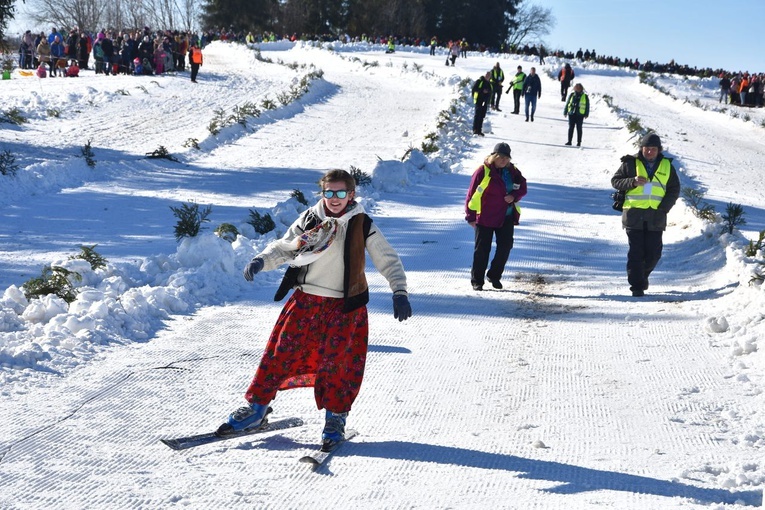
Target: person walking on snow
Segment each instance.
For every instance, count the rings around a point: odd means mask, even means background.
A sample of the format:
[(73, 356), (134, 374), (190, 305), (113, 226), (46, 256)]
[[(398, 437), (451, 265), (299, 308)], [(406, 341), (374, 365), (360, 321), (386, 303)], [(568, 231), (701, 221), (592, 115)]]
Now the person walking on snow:
[(558, 77), (561, 84), (561, 101), (566, 101), (568, 90), (575, 76), (574, 70), (571, 67), (569, 63), (566, 63), (564, 67), (561, 70)]
[[(536, 70), (533, 66), (530, 70), (530, 74), (525, 79), (523, 85), (523, 92), (525, 100), (525, 107), (526, 121), (534, 122), (534, 115), (536, 108), (537, 99), (541, 97), (541, 81), (539, 77), (536, 73)], [(529, 107), (531, 104), (531, 111), (529, 114)]]
[(472, 91), (475, 107), (473, 126), (473, 134), (484, 136), (482, 129), (484, 119), (486, 115), (488, 107), (492, 94), (491, 72), (486, 72), (486, 74), (478, 79), (474, 84)]
[(512, 87), (514, 104), (514, 108), (511, 114), (519, 114), (520, 108), (520, 98), (522, 94), (523, 86), (524, 80), (525, 82), (526, 74), (522, 70), (522, 66), (519, 65), (515, 76), (508, 89), (505, 93), (509, 93)]
[(449, 51), (447, 55), (446, 65), (448, 66), (451, 61), (451, 66), (455, 66), (455, 62), (458, 57), (460, 53), (460, 48), (459, 41), (450, 42)]
[[(474, 228), (474, 249), (471, 270), (471, 283), (474, 291), (483, 291), (484, 273), (494, 289), (503, 289), (501, 278), (514, 241), (514, 227), (519, 223), (520, 209), (517, 204), (527, 193), (527, 182), (521, 173), (511, 162), (511, 149), (507, 143), (502, 142), (495, 145), (494, 150), (474, 173), (466, 195), (465, 206), (465, 218), (469, 225)], [(496, 250), (489, 266), (489, 261), (493, 238), (496, 238)]]
[(368, 345), (368, 322), (366, 305), (369, 295), (365, 273), (365, 249), (380, 273), (386, 278), (393, 293), (393, 316), (402, 322), (413, 314), (408, 299), (406, 275), (400, 258), (355, 198), (355, 178), (345, 170), (330, 170), (320, 180), (321, 200), (297, 218), (282, 238), (271, 243), (244, 268), (243, 275), (250, 282), (258, 272), (273, 270), (286, 263), (290, 264), (276, 293), (275, 300), (282, 300), (291, 289), (295, 289), (280, 313), (267, 344), (259, 366), (245, 394), (246, 405), (233, 412), (217, 432), (222, 435), (261, 426), (270, 411), (269, 405), (279, 390), (312, 386), (317, 407), (325, 410), (325, 425), (322, 435), (323, 448), (327, 448), (344, 439), (346, 419), (362, 384)]
[(491, 104), (492, 109), (498, 111), (502, 111), (499, 107), (499, 105), (503, 89), (504, 76), (504, 72), (501, 68), (499, 62), (497, 62), (491, 72), (492, 97)]
[(640, 152), (636, 156), (628, 155), (621, 158), (621, 165), (611, 179), (611, 184), (615, 189), (626, 192), (622, 215), (622, 225), (627, 234), (629, 245), (627, 260), (627, 277), (633, 297), (642, 297), (649, 286), (649, 276), (661, 258), (663, 246), (662, 236), (667, 224), (667, 214), (678, 199), (681, 186), (677, 172), (672, 164), (672, 160), (663, 156), (660, 137), (654, 133), (648, 133), (640, 140)]
[(564, 116), (568, 117), (569, 124), (567, 141), (565, 145), (571, 146), (573, 134), (575, 127), (577, 134), (577, 146), (581, 146), (583, 121), (589, 116), (589, 99), (580, 82), (574, 86), (574, 90), (569, 97), (564, 108)]

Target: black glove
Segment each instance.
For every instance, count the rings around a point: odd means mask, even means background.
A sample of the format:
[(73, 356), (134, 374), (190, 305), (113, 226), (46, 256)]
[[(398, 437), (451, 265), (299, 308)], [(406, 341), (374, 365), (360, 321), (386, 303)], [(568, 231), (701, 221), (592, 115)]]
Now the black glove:
[(260, 258), (255, 258), (249, 262), (243, 271), (243, 275), (246, 281), (253, 281), (254, 275), (261, 271), (264, 266), (264, 261)]
[(412, 316), (412, 310), (408, 298), (406, 294), (398, 294), (393, 296), (393, 306), (394, 318), (397, 318), (400, 322), (405, 320)]

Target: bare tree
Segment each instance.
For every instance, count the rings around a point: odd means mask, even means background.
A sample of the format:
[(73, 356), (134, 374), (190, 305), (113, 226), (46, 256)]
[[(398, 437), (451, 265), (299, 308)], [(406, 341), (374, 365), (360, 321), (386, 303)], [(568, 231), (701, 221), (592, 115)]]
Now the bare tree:
[(147, 18), (143, 0), (120, 0), (123, 11), (122, 18), (124, 22), (123, 28), (131, 28), (138, 29), (148, 25)]
[(201, 0), (34, 0), (30, 15), (33, 21), (41, 25), (49, 24), (56, 27), (61, 31), (76, 26), (85, 31), (94, 31), (106, 28), (118, 30), (128, 28), (139, 28), (146, 26), (163, 29), (191, 30), (196, 26), (201, 6)]
[(178, 28), (179, 30), (190, 31), (196, 26), (200, 10), (200, 2), (197, 0), (178, 0), (178, 15), (177, 19), (179, 24)]
[(511, 47), (517, 47), (524, 44), (541, 42), (542, 38), (550, 33), (556, 22), (551, 9), (542, 7), (537, 5), (529, 5), (521, 4), (518, 9), (516, 15), (509, 20), (510, 28), (507, 44)]
[(64, 33), (66, 28), (77, 26), (81, 30), (94, 30), (100, 27), (104, 21), (104, 13), (108, 2), (97, 0), (36, 0), (34, 9), (30, 12), (30, 16), (33, 21), (41, 25), (50, 24), (58, 28), (60, 32)]

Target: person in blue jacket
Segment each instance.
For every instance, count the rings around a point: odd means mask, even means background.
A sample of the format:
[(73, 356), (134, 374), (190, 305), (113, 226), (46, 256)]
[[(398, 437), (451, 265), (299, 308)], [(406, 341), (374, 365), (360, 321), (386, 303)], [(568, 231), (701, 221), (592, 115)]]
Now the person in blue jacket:
[(60, 37), (57, 34), (54, 38), (53, 42), (50, 46), (51, 56), (51, 77), (56, 76), (60, 71), (61, 77), (65, 76), (65, 65), (63, 68), (59, 65), (59, 61), (65, 62), (65, 52), (63, 44)]
[[(523, 92), (525, 100), (525, 107), (526, 121), (534, 122), (534, 115), (536, 108), (536, 103), (538, 98), (541, 98), (541, 82), (539, 77), (536, 73), (536, 69), (531, 66), (530, 73), (526, 77), (523, 84)], [(529, 112), (529, 107), (531, 104), (531, 112)]]

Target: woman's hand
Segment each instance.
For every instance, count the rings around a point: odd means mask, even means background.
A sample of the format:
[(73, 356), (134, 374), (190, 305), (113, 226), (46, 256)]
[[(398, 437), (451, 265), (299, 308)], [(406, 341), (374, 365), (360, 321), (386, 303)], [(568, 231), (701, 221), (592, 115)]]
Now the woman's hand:
[(514, 196), (510, 194), (506, 194), (508, 195), (505, 195), (504, 199), (507, 204), (510, 204), (514, 202), (515, 200)]

